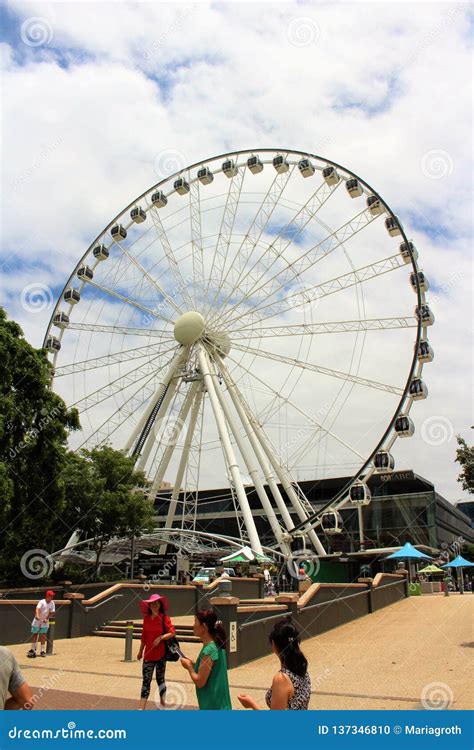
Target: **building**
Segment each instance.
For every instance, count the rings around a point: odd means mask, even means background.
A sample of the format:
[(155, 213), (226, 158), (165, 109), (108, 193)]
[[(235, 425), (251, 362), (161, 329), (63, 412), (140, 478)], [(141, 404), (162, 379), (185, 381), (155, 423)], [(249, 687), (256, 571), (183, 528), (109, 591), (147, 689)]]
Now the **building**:
[(455, 502), (455, 507), (459, 510), (464, 514), (470, 518), (471, 524), (471, 528), (474, 528), (474, 499), (462, 499)]
[[(363, 545), (359, 540), (358, 508), (347, 507), (341, 511), (341, 532), (329, 535), (317, 530), (328, 553), (357, 553), (361, 551), (402, 545), (407, 541), (433, 549), (440, 549), (456, 542), (474, 542), (474, 531), (470, 517), (437, 493), (433, 484), (410, 470), (383, 474), (374, 474), (368, 482), (372, 495), (372, 502), (363, 508)], [(235, 511), (233, 501), (228, 489), (199, 491), (195, 530), (240, 538), (239, 523)], [(326, 505), (348, 481), (348, 477), (301, 482), (300, 486), (316, 511)], [(255, 490), (249, 486), (247, 493), (262, 545), (273, 546), (274, 540), (267, 520)], [(160, 491), (155, 502), (157, 526), (165, 525), (170, 492)], [(181, 519), (177, 514), (174, 526), (181, 527)], [(280, 487), (283, 497), (285, 491)]]

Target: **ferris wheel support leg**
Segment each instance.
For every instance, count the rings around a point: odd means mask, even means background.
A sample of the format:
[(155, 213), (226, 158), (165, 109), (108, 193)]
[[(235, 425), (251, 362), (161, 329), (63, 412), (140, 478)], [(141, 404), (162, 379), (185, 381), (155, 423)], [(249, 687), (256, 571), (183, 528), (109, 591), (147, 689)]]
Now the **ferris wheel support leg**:
[[(176, 512), (177, 504), (181, 487), (188, 460), (189, 454), (203, 396), (202, 386), (195, 394), (195, 398), (180, 460), (173, 488), (165, 524), (165, 528), (171, 529), (173, 524)], [(160, 554), (166, 554), (167, 544), (163, 544), (160, 548)]]
[(221, 442), (227, 461), (236, 492), (242, 512), (245, 525), (253, 551), (262, 554), (262, 549), (261, 544), (245, 490), (240, 474), (239, 468), (230, 439), (226, 423), (215, 388), (208, 359), (207, 352), (200, 343), (197, 350), (199, 363), (209, 397), (210, 402), (216, 421)]
[(257, 438), (256, 437), (251, 424), (242, 405), (232, 389), (231, 385), (232, 381), (229, 380), (227, 372), (223, 367), (222, 371), (223, 377), (227, 385), (232, 400), (246, 431), (250, 444), (251, 444), (260, 466), (277, 505), (283, 521), (287, 530), (290, 531), (294, 528), (294, 524), (292, 520), (274, 477), (265, 458), (264, 453)]
[[(285, 554), (289, 554), (291, 550), (289, 546), (282, 538), (282, 531), (274, 510), (270, 502), (260, 477), (258, 469), (252, 458), (251, 454), (242, 440), (234, 418), (230, 411), (223, 394), (219, 386), (215, 383), (215, 389), (220, 403), (226, 419), (245, 464), (248, 472), (253, 481), (257, 493), (263, 508), (266, 514), (276, 540), (281, 549)], [(213, 362), (212, 364), (212, 374), (214, 381), (218, 378)]]
[[(307, 520), (307, 516), (291, 483), (288, 479), (284, 470), (276, 460), (271, 445), (268, 441), (264, 432), (245, 401), (242, 395), (235, 384), (233, 386), (242, 405), (245, 410), (261, 446), (278, 478), (286, 492), (295, 511), (301, 521)], [(308, 532), (308, 536), (319, 555), (325, 556), (327, 554), (315, 531), (313, 529)]]
[[(177, 388), (177, 381), (170, 378), (161, 404), (154, 419), (154, 424), (157, 424), (164, 416), (169, 406)], [(149, 433), (144, 445), (137, 464), (138, 470), (143, 470), (147, 462), (153, 446), (157, 438), (152, 425)]]
[(138, 438), (145, 426), (157, 402), (162, 396), (168, 385), (171, 378), (180, 365), (183, 364), (187, 356), (187, 350), (180, 349), (173, 359), (163, 379), (158, 385), (149, 405), (135, 427), (125, 446), (124, 450), (128, 453)]
[(182, 431), (189, 412), (195, 397), (199, 383), (195, 382), (191, 387), (185, 397), (176, 421), (176, 428), (169, 443), (168, 442), (159, 465), (150, 492), (152, 495), (159, 490), (173, 453), (176, 447), (176, 444)]

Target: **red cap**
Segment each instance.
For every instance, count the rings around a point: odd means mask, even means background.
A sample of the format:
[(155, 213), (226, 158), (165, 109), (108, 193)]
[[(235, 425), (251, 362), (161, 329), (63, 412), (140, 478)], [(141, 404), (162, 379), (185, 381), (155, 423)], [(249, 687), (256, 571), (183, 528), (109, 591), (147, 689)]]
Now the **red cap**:
[(54, 591), (50, 590), (49, 589), (46, 593), (47, 598), (48, 596), (55, 597), (55, 595), (56, 595)]

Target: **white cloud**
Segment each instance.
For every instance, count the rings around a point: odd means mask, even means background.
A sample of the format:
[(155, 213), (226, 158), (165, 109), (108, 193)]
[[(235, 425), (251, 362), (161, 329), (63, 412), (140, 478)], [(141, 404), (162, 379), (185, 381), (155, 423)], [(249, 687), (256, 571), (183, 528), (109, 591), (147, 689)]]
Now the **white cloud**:
[[(116, 214), (159, 179), (156, 168), (177, 159), (189, 164), (228, 150), (281, 145), (314, 152), (344, 164), (372, 184), (395, 209), (419, 247), (421, 265), (440, 291), (429, 296), (438, 322), (429, 332), (437, 357), (425, 370), (431, 396), (413, 407), (417, 428), (431, 415), (446, 417), (465, 437), (473, 416), (469, 415), (471, 326), (470, 236), (471, 164), (466, 149), (471, 129), (469, 93), (456, 83), (471, 64), (468, 43), (468, 5), (429, 3), (407, 4), (266, 3), (258, 4), (65, 3), (11, 2), (9, 6), (17, 15), (18, 33), (4, 49), (4, 109), (3, 244), (6, 255), (13, 254), (25, 264), (15, 275), (10, 270), (4, 281), (7, 308), (37, 346), (41, 343), (51, 309), (32, 313), (21, 306), (21, 291), (34, 280), (54, 288), (61, 287), (87, 247)], [(429, 447), (418, 429), (414, 439), (396, 443), (397, 465), (410, 466), (433, 482), (451, 501), (462, 495), (453, 458), (456, 441)], [(32, 17), (43, 18), (54, 34), (49, 45), (30, 46), (20, 41), (20, 25)], [(442, 153), (441, 165), (427, 161), (432, 153)], [(430, 225), (442, 231), (433, 241), (427, 230)], [(370, 303), (381, 302), (375, 293)]]

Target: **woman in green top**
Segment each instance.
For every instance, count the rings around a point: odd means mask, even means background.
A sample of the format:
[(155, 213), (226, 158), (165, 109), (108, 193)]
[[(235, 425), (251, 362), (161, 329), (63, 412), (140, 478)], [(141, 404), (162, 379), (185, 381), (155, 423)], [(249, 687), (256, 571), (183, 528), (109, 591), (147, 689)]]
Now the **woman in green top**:
[(201, 610), (196, 613), (193, 632), (202, 642), (203, 646), (195, 663), (186, 657), (181, 659), (182, 666), (188, 671), (195, 685), (200, 710), (232, 710), (227, 673), (227, 662), (225, 648), (226, 636), (221, 621), (217, 619), (217, 615), (211, 610)]

